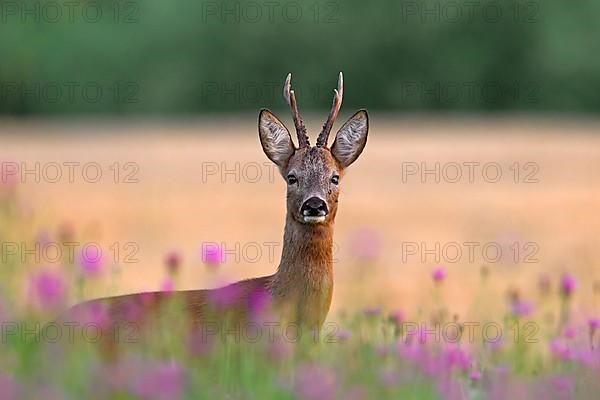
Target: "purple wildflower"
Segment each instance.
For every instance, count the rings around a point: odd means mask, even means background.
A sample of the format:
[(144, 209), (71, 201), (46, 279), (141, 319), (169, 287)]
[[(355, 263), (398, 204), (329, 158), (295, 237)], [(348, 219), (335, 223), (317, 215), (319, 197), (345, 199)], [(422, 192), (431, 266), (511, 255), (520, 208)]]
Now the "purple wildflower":
[(0, 373), (0, 388), (1, 398), (7, 400), (15, 400), (19, 398), (18, 394), (19, 388), (17, 383), (15, 379), (11, 376), (4, 373)]
[(532, 304), (532, 303), (518, 299), (517, 299), (512, 302), (511, 309), (512, 313), (516, 316), (521, 317), (525, 317), (530, 316), (533, 312), (534, 308)]
[(469, 375), (469, 378), (473, 381), (477, 381), (481, 380), (482, 375), (480, 371), (478, 370), (472, 370)]
[(346, 341), (352, 337), (352, 333), (351, 332), (347, 330), (342, 329), (338, 331), (337, 331), (335, 335), (338, 340), (344, 342), (342, 341)]
[(576, 290), (577, 284), (576, 279), (571, 275), (567, 273), (566, 273), (561, 276), (560, 290), (562, 295), (567, 298), (571, 296), (574, 292)]
[(171, 251), (166, 255), (165, 260), (165, 265), (170, 275), (176, 275), (179, 270), (179, 269), (181, 262), (181, 257), (179, 253), (175, 251)]
[(132, 391), (138, 396), (143, 399), (154, 400), (163, 400), (177, 399), (182, 397), (185, 381), (185, 371), (183, 367), (175, 363), (159, 363), (144, 367), (133, 383)]
[(267, 348), (267, 354), (269, 358), (275, 361), (283, 361), (289, 358), (293, 351), (293, 347), (288, 341), (278, 338), (272, 341), (269, 341), (269, 344)]
[(389, 318), (390, 321), (398, 325), (402, 323), (403, 322), (405, 318), (404, 313), (400, 310), (395, 310), (390, 313)]
[(381, 314), (381, 308), (379, 307), (368, 307), (364, 309), (364, 314), (368, 317), (372, 317), (377, 316)]
[(79, 263), (84, 274), (89, 277), (94, 277), (100, 274), (104, 265), (102, 257), (102, 252), (100, 248), (92, 248), (91, 246), (86, 248), (82, 249), (81, 253), (79, 257)]
[(397, 387), (401, 380), (401, 376), (399, 372), (395, 370), (389, 369), (381, 371), (379, 375), (379, 379), (383, 386), (390, 388)]
[(569, 325), (565, 327), (564, 328), (562, 333), (565, 338), (571, 339), (575, 338), (576, 334), (577, 334), (577, 330), (574, 326), (570, 325)]
[(160, 289), (162, 292), (173, 292), (175, 289), (175, 285), (174, 281), (170, 278), (166, 278), (161, 284)]
[(564, 342), (558, 340), (554, 340), (550, 342), (550, 352), (556, 357), (561, 360), (566, 361), (571, 359), (571, 352), (569, 348)]
[(242, 294), (238, 285), (234, 284), (229, 284), (231, 285), (224, 286), (209, 292), (209, 300), (213, 306), (226, 308), (230, 306), (237, 302), (240, 298)]
[(439, 283), (440, 283), (445, 280), (446, 276), (446, 270), (442, 267), (440, 266), (438, 267), (432, 271), (432, 275), (431, 275), (434, 282)]
[(300, 368), (297, 374), (297, 377), (294, 389), (298, 398), (310, 400), (326, 400), (335, 398), (337, 387), (337, 378), (334, 371), (326, 367), (314, 364), (316, 365), (307, 365)]
[(546, 274), (541, 274), (538, 280), (538, 288), (540, 292), (544, 295), (548, 294), (550, 291), (551, 285), (551, 281), (550, 277)]
[(471, 359), (469, 355), (460, 347), (452, 344), (445, 347), (444, 351), (444, 357), (446, 365), (450, 368), (457, 368), (461, 370), (467, 371), (471, 364)]
[(216, 243), (212, 242), (202, 243), (201, 254), (202, 258), (202, 262), (213, 267), (225, 262), (225, 255), (222, 250), (221, 246)]
[(43, 270), (31, 276), (30, 281), (30, 295), (33, 302), (38, 308), (46, 310), (53, 310), (63, 305), (66, 299), (66, 286), (61, 276), (58, 274), (49, 270)]

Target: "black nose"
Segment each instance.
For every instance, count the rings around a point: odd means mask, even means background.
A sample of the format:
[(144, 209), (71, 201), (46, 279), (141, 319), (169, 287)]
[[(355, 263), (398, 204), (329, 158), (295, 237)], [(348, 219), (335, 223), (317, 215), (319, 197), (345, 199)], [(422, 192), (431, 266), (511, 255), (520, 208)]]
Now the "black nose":
[(301, 208), (302, 216), (324, 216), (328, 214), (327, 204), (321, 199), (317, 197), (312, 197), (305, 201)]

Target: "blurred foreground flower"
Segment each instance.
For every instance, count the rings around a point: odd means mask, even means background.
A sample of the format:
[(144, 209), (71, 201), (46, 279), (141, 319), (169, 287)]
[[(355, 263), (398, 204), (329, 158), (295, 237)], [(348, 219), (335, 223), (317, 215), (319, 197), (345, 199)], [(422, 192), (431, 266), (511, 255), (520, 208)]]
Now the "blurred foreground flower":
[(133, 385), (133, 392), (142, 399), (155, 400), (171, 400), (181, 398), (183, 394), (185, 381), (185, 371), (183, 367), (175, 362), (169, 363), (159, 363), (147, 365), (139, 374)]
[(160, 290), (160, 291), (165, 292), (172, 292), (175, 290), (175, 286), (174, 282), (171, 278), (167, 278), (161, 283)]
[(560, 290), (562, 295), (567, 298), (571, 296), (574, 292), (576, 290), (577, 284), (576, 279), (571, 275), (567, 273), (566, 273), (562, 275), (561, 279)]
[(41, 310), (52, 311), (64, 305), (66, 298), (66, 286), (61, 275), (48, 269), (46, 269), (33, 274), (30, 278), (30, 286), (29, 291), (30, 299), (35, 306)]
[(380, 313), (381, 315), (381, 308), (379, 307), (368, 307), (364, 309), (364, 314), (369, 317), (371, 317), (378, 316)]
[(445, 268), (441, 267), (438, 267), (432, 271), (432, 278), (434, 282), (439, 283), (440, 283), (445, 280), (446, 276), (446, 272)]
[(318, 365), (304, 365), (298, 371), (295, 386), (295, 392), (298, 398), (310, 400), (322, 400), (333, 399), (336, 397), (337, 383), (337, 378), (335, 372), (328, 368)]
[(165, 265), (170, 275), (174, 275), (178, 273), (181, 262), (181, 257), (179, 253), (175, 251), (171, 251), (166, 255), (165, 260)]
[(346, 341), (352, 337), (352, 335), (351, 331), (342, 329), (340, 330), (338, 330), (335, 334), (336, 338), (340, 341)]
[(516, 299), (511, 303), (511, 308), (512, 314), (518, 317), (523, 317), (532, 316), (534, 308), (532, 303), (520, 299)]
[(482, 375), (480, 371), (476, 370), (472, 370), (469, 375), (469, 378), (473, 381), (477, 381), (481, 380)]
[(201, 254), (203, 264), (204, 263), (211, 266), (217, 266), (225, 261), (224, 254), (220, 246), (216, 243), (202, 243)]
[(540, 292), (542, 295), (546, 295), (550, 292), (551, 286), (551, 282), (550, 277), (546, 274), (541, 274), (538, 280), (538, 288)]
[(95, 277), (100, 274), (103, 268), (104, 263), (102, 257), (102, 251), (98, 248), (94, 248), (89, 247), (82, 249), (80, 254), (78, 262), (84, 275), (88, 277)]
[(0, 373), (0, 398), (4, 400), (16, 400), (19, 398), (18, 393), (18, 387), (17, 383), (13, 377), (4, 373)]

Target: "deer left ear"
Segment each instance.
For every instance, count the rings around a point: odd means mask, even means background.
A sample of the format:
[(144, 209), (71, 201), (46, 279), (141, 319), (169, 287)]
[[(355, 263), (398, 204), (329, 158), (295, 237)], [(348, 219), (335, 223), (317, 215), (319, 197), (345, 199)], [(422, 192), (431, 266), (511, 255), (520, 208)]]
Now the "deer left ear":
[(281, 121), (267, 109), (262, 109), (259, 115), (259, 138), (264, 151), (268, 158), (272, 161), (283, 171), (290, 157), (294, 154), (295, 150), (289, 131)]
[(366, 144), (369, 126), (367, 110), (359, 110), (350, 118), (345, 123), (336, 134), (335, 140), (331, 149), (332, 154), (345, 169), (358, 158), (362, 152)]

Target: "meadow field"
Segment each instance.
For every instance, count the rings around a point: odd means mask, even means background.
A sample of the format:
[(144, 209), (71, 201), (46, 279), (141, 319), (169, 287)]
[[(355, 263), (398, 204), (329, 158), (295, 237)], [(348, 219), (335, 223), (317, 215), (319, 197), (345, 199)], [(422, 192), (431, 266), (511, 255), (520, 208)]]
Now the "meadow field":
[[(388, 398), (416, 399), (597, 398), (600, 367), (600, 258), (600, 122), (549, 118), (455, 117), (429, 119), (422, 116), (373, 115), (366, 150), (343, 179), (334, 239), (335, 287), (325, 338), (263, 340), (256, 344), (223, 340), (209, 346), (194, 346), (182, 332), (167, 327), (145, 347), (135, 346), (114, 364), (104, 364), (89, 343), (62, 347), (40, 334), (24, 332), (21, 320), (40, 328), (68, 306), (86, 299), (141, 291), (210, 288), (241, 279), (271, 274), (279, 263), (285, 212), (285, 182), (263, 153), (258, 139), (255, 115), (245, 114), (184, 121), (146, 120), (111, 121), (5, 120), (0, 129), (0, 236), (2, 243), (1, 304), (0, 398), (104, 398), (355, 399)], [(91, 261), (81, 255), (83, 248), (99, 255)], [(309, 133), (318, 129), (318, 121), (308, 118)], [(449, 340), (447, 332), (458, 333), (460, 340)], [(465, 333), (473, 326), (473, 341)]]

